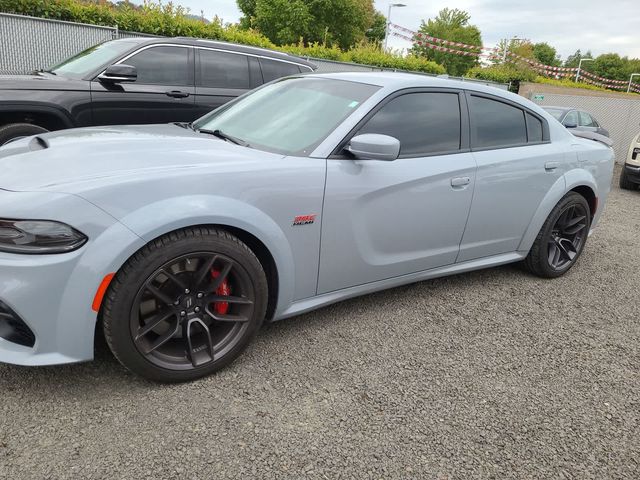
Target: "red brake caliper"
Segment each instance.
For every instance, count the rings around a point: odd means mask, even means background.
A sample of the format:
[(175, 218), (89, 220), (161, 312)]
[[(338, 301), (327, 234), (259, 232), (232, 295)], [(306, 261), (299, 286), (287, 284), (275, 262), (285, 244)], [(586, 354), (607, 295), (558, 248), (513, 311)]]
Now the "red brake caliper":
[[(216, 295), (223, 296), (229, 296), (231, 292), (227, 279), (225, 278), (215, 292)], [(214, 311), (217, 313), (222, 315), (227, 314), (229, 307), (229, 302), (214, 302)], [(211, 274), (214, 279), (220, 275), (220, 271), (212, 269)]]

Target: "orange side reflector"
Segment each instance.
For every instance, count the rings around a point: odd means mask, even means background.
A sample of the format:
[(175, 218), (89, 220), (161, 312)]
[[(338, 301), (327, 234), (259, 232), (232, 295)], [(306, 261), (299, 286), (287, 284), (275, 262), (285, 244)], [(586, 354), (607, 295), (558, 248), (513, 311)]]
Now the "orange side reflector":
[(116, 273), (108, 273), (103, 279), (98, 288), (96, 293), (92, 304), (92, 308), (95, 312), (99, 312), (103, 298), (115, 274)]

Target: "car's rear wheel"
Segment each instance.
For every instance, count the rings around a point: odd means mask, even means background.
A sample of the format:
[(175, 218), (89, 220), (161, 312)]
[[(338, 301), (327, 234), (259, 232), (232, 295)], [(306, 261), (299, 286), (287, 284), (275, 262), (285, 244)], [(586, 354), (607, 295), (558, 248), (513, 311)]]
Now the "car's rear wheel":
[(47, 132), (49, 131), (39, 126), (27, 123), (15, 123), (9, 124), (0, 127), (0, 146), (4, 145), (12, 141), (18, 140), (18, 139)]
[(166, 382), (188, 381), (207, 375), (220, 369), (235, 359), (247, 346), (259, 329), (264, 319), (268, 295), (267, 280), (259, 260), (247, 246), (236, 237), (223, 230), (202, 227), (177, 231), (153, 241), (136, 254), (126, 263), (113, 280), (104, 301), (103, 314), (105, 337), (113, 353), (126, 368), (149, 379)]
[(570, 192), (556, 205), (548, 217), (535, 240), (534, 244), (524, 262), (525, 267), (532, 273), (545, 278), (553, 278), (563, 275), (576, 263), (584, 248), (590, 227), (590, 219), (591, 215), (589, 205), (583, 196), (575, 192)]
[(619, 181), (619, 185), (621, 189), (630, 190), (635, 190), (638, 188), (638, 184), (635, 183), (630, 180), (627, 175), (625, 169), (624, 165), (623, 167), (620, 176)]

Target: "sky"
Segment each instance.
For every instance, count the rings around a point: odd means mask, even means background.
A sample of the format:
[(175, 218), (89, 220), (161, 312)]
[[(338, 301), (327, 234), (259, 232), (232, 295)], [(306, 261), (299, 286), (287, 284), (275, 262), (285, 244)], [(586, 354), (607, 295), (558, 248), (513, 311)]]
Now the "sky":
[[(612, 52), (625, 56), (640, 58), (640, 0), (538, 0), (534, 1), (502, 0), (394, 0), (394, 3), (405, 3), (406, 7), (396, 7), (392, 10), (391, 21), (408, 29), (418, 30), (421, 20), (435, 17), (440, 9), (447, 7), (465, 10), (471, 14), (471, 22), (480, 28), (485, 46), (494, 46), (500, 39), (516, 37), (528, 39), (535, 43), (546, 42), (555, 47), (563, 59), (577, 50), (590, 50), (595, 55)], [(217, 14), (225, 22), (236, 23), (241, 15), (235, 0), (173, 0), (173, 3), (189, 8), (191, 13), (198, 14), (203, 11), (206, 18), (212, 18)], [(392, 36), (388, 44), (395, 49), (409, 48), (411, 43)], [(375, 0), (375, 7), (387, 16), (389, 0)]]

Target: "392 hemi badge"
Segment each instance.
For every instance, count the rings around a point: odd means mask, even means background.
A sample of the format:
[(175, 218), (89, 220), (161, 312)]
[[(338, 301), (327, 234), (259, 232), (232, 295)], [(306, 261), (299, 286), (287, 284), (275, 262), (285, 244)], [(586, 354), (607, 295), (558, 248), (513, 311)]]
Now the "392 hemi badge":
[(310, 215), (303, 215), (295, 216), (294, 219), (292, 226), (296, 226), (312, 224), (315, 222), (316, 214), (312, 214)]

